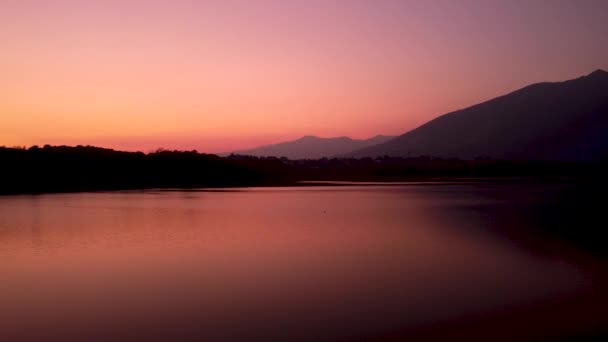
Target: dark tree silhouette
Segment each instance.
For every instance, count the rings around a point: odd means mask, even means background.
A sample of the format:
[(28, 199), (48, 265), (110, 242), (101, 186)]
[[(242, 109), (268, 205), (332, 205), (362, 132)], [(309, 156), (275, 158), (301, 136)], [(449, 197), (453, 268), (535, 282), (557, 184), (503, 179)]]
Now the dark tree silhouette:
[(345, 158), (306, 160), (291, 160), (271, 157), (265, 158), (234, 155), (224, 158), (195, 151), (172, 151), (160, 150), (147, 154), (140, 152), (125, 152), (88, 146), (45, 146), (41, 148), (37, 146), (29, 148), (0, 148), (0, 194), (109, 190), (160, 188), (179, 188), (257, 186), (293, 184), (298, 181), (342, 180), (357, 181), (399, 181), (449, 179), (466, 177), (510, 179), (514, 177), (551, 179), (576, 178), (598, 178), (606, 174), (607, 162), (579, 162), (495, 160), (487, 157), (468, 160), (422, 157), (412, 158), (390, 157), (353, 159)]

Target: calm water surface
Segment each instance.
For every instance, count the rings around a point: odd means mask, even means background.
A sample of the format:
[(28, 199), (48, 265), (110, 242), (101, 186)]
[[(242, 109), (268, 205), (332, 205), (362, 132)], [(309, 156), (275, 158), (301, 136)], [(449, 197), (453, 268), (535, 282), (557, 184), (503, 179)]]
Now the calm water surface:
[(587, 275), (566, 259), (536, 251), (496, 230), (496, 225), (523, 224), (521, 220), (499, 220), (479, 208), (503, 204), (495, 185), (455, 185), (419, 185), (264, 188), (237, 189), (222, 191), (161, 191), (61, 194), (0, 197), (0, 336), (33, 337), (65, 336), (109, 337), (118, 332), (135, 336), (197, 337), (217, 341), (248, 340), (325, 340), (382, 335), (397, 331), (512, 309), (572, 293), (588, 284)]

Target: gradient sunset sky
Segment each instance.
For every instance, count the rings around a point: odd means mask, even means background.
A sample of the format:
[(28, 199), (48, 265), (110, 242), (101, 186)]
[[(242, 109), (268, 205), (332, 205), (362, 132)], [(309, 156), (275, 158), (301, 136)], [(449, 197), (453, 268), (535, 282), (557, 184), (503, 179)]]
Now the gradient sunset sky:
[(477, 103), (538, 81), (557, 81), (578, 77), (600, 68), (608, 71), (608, 0), (407, 1), (389, 0), (300, 0), (136, 1), (0, 0), (0, 145), (84, 144), (131, 150), (151, 151), (159, 147), (171, 149), (196, 149), (202, 152), (223, 152), (296, 138), (303, 135), (369, 137), (378, 134), (401, 134), (440, 114)]

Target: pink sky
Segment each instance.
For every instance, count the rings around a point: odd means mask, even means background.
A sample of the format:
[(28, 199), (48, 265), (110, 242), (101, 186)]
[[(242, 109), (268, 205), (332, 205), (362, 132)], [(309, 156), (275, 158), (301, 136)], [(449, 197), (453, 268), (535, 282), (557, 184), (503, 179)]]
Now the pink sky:
[(401, 134), (438, 115), (509, 92), (533, 82), (562, 80), (577, 77), (599, 68), (608, 69), (608, 1), (518, 1), (463, 1), (329, 0), (115, 1), (53, 1), (3, 0), (0, 7), (0, 145), (87, 144), (121, 149), (149, 151), (159, 147), (222, 152), (311, 135), (369, 137), (378, 134)]

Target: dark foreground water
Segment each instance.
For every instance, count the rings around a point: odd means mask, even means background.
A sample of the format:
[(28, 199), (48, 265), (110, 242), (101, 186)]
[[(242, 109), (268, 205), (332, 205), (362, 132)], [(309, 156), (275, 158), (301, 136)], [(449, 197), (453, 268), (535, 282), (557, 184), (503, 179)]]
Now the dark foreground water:
[(594, 275), (558, 249), (546, 248), (548, 239), (538, 243), (538, 220), (527, 203), (537, 204), (553, 194), (543, 186), (533, 185), (425, 184), (417, 185), (263, 188), (238, 189), (222, 191), (158, 191), (35, 195), (0, 197), (0, 335), (1, 339), (50, 338), (113, 339), (119, 338), (204, 339), (208, 341), (297, 340), (329, 340), (390, 336), (537, 305), (564, 298), (592, 286)]

